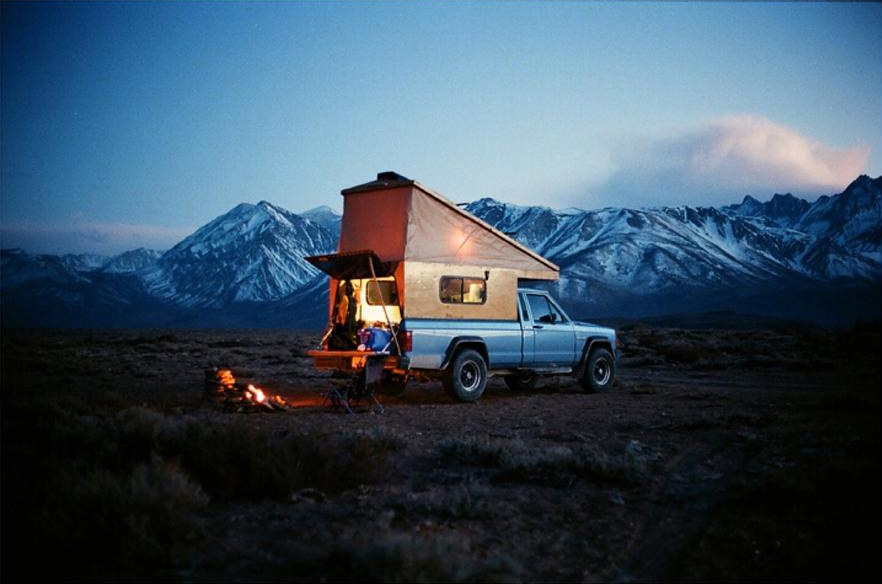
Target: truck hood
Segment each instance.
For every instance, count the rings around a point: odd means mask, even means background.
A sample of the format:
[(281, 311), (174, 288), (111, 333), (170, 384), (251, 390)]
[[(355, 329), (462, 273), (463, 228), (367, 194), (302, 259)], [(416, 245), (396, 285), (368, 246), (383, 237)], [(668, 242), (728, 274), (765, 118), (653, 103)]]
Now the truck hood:
[(574, 321), (574, 326), (579, 330), (594, 335), (605, 336), (612, 339), (616, 333), (614, 329), (592, 323), (581, 321)]

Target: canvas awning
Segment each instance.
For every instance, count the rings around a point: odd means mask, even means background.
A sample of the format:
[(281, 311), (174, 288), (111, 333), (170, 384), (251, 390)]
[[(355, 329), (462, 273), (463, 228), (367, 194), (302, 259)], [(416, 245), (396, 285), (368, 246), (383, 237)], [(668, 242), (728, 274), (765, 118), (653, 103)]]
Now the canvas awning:
[(398, 262), (382, 262), (372, 250), (357, 250), (359, 251), (344, 252), (306, 257), (305, 259), (317, 268), (338, 280), (360, 279), (372, 277), (370, 264), (372, 260), (374, 271), (377, 277), (386, 277), (394, 274)]

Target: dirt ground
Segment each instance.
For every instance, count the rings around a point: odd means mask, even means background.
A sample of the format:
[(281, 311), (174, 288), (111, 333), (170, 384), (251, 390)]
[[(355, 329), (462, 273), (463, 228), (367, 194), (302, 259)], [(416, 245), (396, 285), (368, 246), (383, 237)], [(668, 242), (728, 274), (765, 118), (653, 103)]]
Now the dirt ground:
[[(320, 393), (334, 381), (328, 373), (314, 370), (305, 352), (319, 340), (314, 334), (285, 331), (2, 331), (2, 575), (78, 580), (291, 581), (681, 581), (786, 580), (820, 581), (879, 578), (880, 462), (880, 328), (878, 324), (846, 330), (682, 330), (627, 325), (621, 332), (626, 346), (613, 393), (586, 395), (572, 378), (546, 379), (535, 392), (514, 393), (495, 377), (476, 404), (453, 404), (438, 383), (415, 384), (399, 397), (381, 397), (384, 413), (363, 407), (352, 416), (323, 405)], [(271, 414), (227, 413), (203, 395), (204, 369), (214, 366), (230, 366), (236, 375), (294, 402), (294, 411)]]

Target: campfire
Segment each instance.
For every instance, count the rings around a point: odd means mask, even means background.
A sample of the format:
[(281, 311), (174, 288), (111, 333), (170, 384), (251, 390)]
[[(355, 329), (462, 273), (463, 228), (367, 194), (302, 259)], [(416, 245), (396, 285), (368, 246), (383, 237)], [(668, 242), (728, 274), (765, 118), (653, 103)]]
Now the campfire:
[(286, 411), (292, 408), (283, 397), (276, 395), (270, 395), (264, 390), (254, 385), (237, 382), (230, 369), (210, 369), (205, 371), (205, 391), (228, 411), (247, 413), (258, 412), (271, 412)]

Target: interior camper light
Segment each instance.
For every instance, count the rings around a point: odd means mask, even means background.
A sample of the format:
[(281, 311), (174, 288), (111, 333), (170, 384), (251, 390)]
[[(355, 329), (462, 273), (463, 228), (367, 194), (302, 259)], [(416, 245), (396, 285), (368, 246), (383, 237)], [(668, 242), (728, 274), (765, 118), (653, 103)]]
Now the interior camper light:
[(466, 232), (460, 229), (454, 229), (451, 234), (450, 240), (456, 255), (471, 255), (471, 247), (470, 240), (473, 232)]

